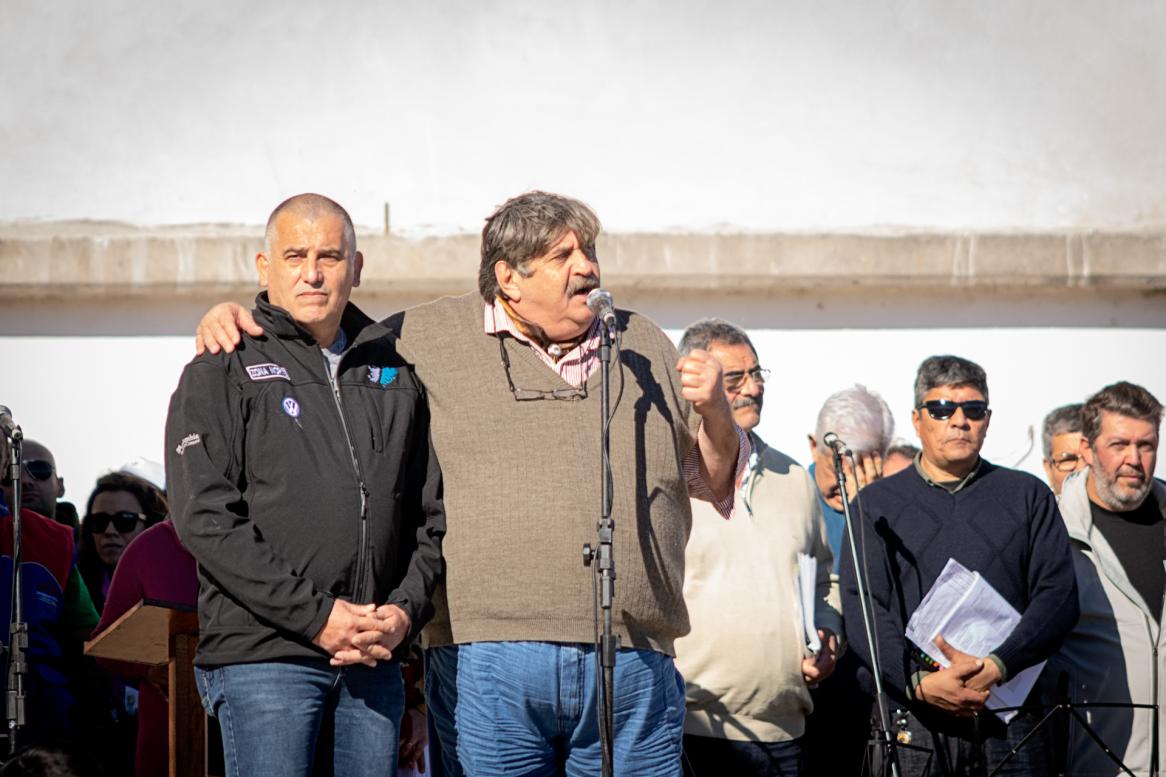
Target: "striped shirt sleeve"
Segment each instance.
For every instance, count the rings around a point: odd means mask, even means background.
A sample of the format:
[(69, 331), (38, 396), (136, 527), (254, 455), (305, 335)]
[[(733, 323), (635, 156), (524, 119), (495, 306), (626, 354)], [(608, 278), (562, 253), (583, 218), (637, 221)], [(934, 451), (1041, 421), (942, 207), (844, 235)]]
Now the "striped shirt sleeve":
[[(711, 488), (702, 476), (700, 464), (702, 460), (699, 444), (694, 444), (682, 462), (682, 470), (686, 480), (690, 497), (711, 503), (718, 513), (725, 519), (729, 519), (733, 516), (736, 489), (732, 488), (724, 499), (717, 500)], [(735, 426), (739, 446), (734, 478), (734, 483), (738, 482), (747, 465), (752, 448), (748, 435), (739, 426)]]

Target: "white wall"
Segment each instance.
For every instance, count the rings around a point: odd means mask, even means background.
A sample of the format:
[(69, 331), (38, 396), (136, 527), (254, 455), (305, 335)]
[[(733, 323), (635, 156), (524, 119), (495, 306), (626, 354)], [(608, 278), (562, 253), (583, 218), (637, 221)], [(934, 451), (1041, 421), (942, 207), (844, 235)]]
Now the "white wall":
[[(1166, 4), (1149, 1), (922, 2), (610, 0), (589, 3), (501, 2), (197, 2), (0, 0), (0, 219), (112, 219), (144, 224), (261, 221), (282, 196), (313, 188), (337, 197), (363, 225), (380, 226), (384, 201), (392, 204), (394, 230), (417, 234), (473, 230), (503, 198), (535, 186), (589, 200), (611, 231), (857, 230), (890, 225), (933, 231), (1163, 228), (1166, 224)], [(814, 296), (742, 301), (647, 298), (633, 302), (674, 331), (698, 316), (716, 312), (749, 326), (775, 375), (761, 432), (798, 458), (823, 397), (857, 380), (885, 393), (906, 436), (912, 374), (922, 356), (948, 350), (979, 360), (989, 371), (995, 412), (986, 454), (1008, 464), (1045, 411), (1121, 377), (1136, 380), (1166, 399), (1166, 308), (1161, 297), (1091, 293), (1044, 301), (952, 289), (952, 295), (918, 299), (862, 289), (841, 309)], [(73, 499), (81, 501), (98, 473), (138, 454), (159, 458), (166, 399), (190, 353), (189, 331), (203, 301), (149, 305), (124, 301), (17, 303), (0, 304), (0, 400), (12, 407), (27, 432), (56, 450)], [(831, 360), (839, 349), (852, 360), (844, 368)]]
[[(1018, 466), (1040, 476), (1039, 425), (1048, 409), (1082, 399), (1102, 386), (1123, 378), (1141, 384), (1166, 401), (1166, 306), (1135, 310), (1132, 301), (1116, 307), (1099, 299), (1032, 300), (1027, 316), (1060, 322), (1055, 326), (1037, 326), (972, 294), (969, 307), (986, 313), (997, 325), (974, 328), (919, 323), (937, 316), (924, 305), (908, 306), (893, 295), (874, 292), (840, 306), (829, 298), (684, 300), (642, 296), (623, 303), (653, 316), (675, 340), (684, 326), (702, 315), (719, 315), (749, 327), (763, 365), (773, 370), (759, 434), (800, 461), (807, 461), (805, 435), (813, 430), (818, 410), (826, 396), (859, 381), (882, 394), (894, 412), (899, 436), (914, 440), (910, 419), (914, 373), (920, 361), (930, 354), (951, 352), (973, 359), (987, 370), (994, 412), (984, 454), (998, 463)], [(69, 498), (82, 503), (98, 475), (139, 455), (161, 460), (166, 404), (182, 368), (194, 353), (191, 335), (157, 334), (137, 337), (102, 333), (138, 316), (143, 330), (190, 331), (203, 305), (177, 306), (171, 314), (145, 308), (110, 316), (110, 324), (93, 324), (92, 334), (57, 334), (53, 337), (0, 336), (0, 403), (10, 406), (28, 436), (45, 442), (57, 455), (59, 468), (66, 478)], [(0, 313), (0, 333), (18, 317), (37, 325), (39, 313), (14, 306)], [(386, 315), (398, 306), (372, 298), (360, 302), (371, 315)], [(73, 311), (76, 321), (96, 321), (95, 307), (80, 305)], [(1024, 460), (1028, 426), (1035, 426), (1036, 447)], [(1070, 314), (1085, 325), (1065, 325)]]
[(217, 221), (260, 223), (283, 195), (315, 188), (348, 205), (359, 223), (380, 226), (383, 202), (391, 202), (395, 227), (411, 233), (474, 230), (500, 200), (534, 186), (574, 194), (591, 202), (615, 231), (692, 229), (809, 230), (894, 225), (954, 229), (1162, 226), (1166, 221), (1166, 49), (1166, 4), (1145, 0), (1024, 0), (1020, 2), (785, 1), (607, 0), (592, 3), (500, 2), (227, 2), (169, 3), (0, 0), (0, 219), (114, 219), (147, 224)]

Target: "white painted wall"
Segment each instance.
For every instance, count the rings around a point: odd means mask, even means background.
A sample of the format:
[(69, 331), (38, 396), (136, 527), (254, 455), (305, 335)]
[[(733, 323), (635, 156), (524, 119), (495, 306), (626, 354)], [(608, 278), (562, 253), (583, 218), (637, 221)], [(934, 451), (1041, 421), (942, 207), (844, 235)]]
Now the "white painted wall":
[(534, 186), (586, 198), (614, 231), (693, 229), (826, 230), (886, 225), (962, 229), (1161, 226), (1166, 220), (1166, 50), (1166, 4), (1147, 0), (976, 2), (737, 0), (602, 0), (592, 3), (391, 1), (150, 3), (139, 0), (0, 0), (0, 220), (92, 218), (150, 224), (216, 221), (259, 223), (284, 195), (313, 188), (337, 197), (362, 224), (380, 226), (384, 201), (392, 203), (394, 227), (409, 233), (473, 230), (502, 199)]
[[(764, 365), (773, 370), (759, 434), (800, 461), (807, 461), (805, 435), (812, 431), (823, 399), (835, 391), (859, 381), (882, 394), (894, 411), (899, 435), (913, 441), (910, 419), (914, 373), (920, 361), (930, 354), (952, 352), (977, 361), (987, 370), (994, 412), (984, 454), (996, 463), (1019, 466), (1040, 476), (1039, 425), (1048, 409), (1082, 399), (1102, 386), (1120, 379), (1135, 381), (1166, 401), (1166, 311), (1158, 307), (1156, 326), (1147, 326), (1147, 313), (1115, 318), (1107, 302), (1035, 301), (1033, 317), (1059, 321), (1070, 311), (1089, 326), (1034, 326), (1009, 319), (1007, 325), (974, 328), (920, 325), (905, 308), (891, 316), (876, 293), (867, 302), (851, 301), (840, 311), (829, 301), (715, 299), (704, 301), (639, 296), (624, 303), (656, 318), (676, 340), (684, 326), (702, 315), (719, 315), (748, 325)], [(83, 502), (98, 475), (139, 455), (161, 460), (166, 405), (182, 367), (192, 355), (192, 336), (159, 334), (137, 337), (99, 334), (95, 323), (94, 335), (0, 336), (0, 403), (9, 405), (28, 436), (41, 440), (55, 452), (72, 500)], [(163, 330), (191, 330), (200, 306), (180, 306)], [(0, 313), (0, 333), (18, 317), (35, 322), (42, 313), (13, 306)], [(386, 315), (396, 307), (373, 298), (362, 303), (371, 315)], [(1024, 460), (1028, 426), (1035, 426), (1036, 448)], [(81, 305), (75, 311), (77, 321), (95, 320), (94, 308)], [(115, 328), (135, 314), (123, 312), (109, 317)], [(991, 313), (992, 303), (972, 298), (972, 307)], [(167, 314), (143, 309), (137, 313), (157, 322)]]
[[(848, 230), (890, 225), (942, 231), (1166, 227), (1166, 4), (1149, 1), (921, 2), (606, 0), (591, 3), (386, 1), (149, 3), (133, 0), (0, 1), (0, 219), (112, 219), (144, 224), (211, 222), (261, 223), (277, 200), (295, 191), (322, 190), (349, 206), (359, 224), (380, 226), (384, 201), (392, 204), (394, 230), (417, 234), (475, 230), (497, 202), (534, 186), (573, 194), (593, 203), (610, 231)], [(1045, 411), (1121, 377), (1136, 380), (1166, 399), (1166, 322), (1161, 298), (1095, 296), (1048, 303), (992, 296), (914, 301), (863, 292), (850, 308), (817, 307), (813, 297), (746, 302), (648, 298), (633, 303), (674, 331), (698, 316), (714, 312), (746, 323), (775, 374), (761, 433), (798, 458), (823, 397), (857, 380), (884, 393), (906, 437), (913, 370), (924, 355), (950, 349), (986, 366), (996, 409), (986, 455), (1009, 464)], [(135, 303), (0, 305), (0, 401), (11, 406), (28, 433), (56, 450), (73, 499), (81, 502), (98, 473), (139, 454), (159, 458), (166, 400), (190, 351), (188, 331), (200, 306), (180, 303), (181, 314)], [(845, 368), (831, 366), (839, 348), (853, 360)]]

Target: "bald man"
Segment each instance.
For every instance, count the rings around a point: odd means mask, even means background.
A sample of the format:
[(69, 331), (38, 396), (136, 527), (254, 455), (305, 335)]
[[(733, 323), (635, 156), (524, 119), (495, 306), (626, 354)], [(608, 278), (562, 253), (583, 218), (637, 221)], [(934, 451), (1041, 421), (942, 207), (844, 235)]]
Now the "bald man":
[(24, 440), (22, 450), (21, 484), (22, 492), (22, 507), (52, 518), (56, 518), (58, 500), (65, 495), (64, 479), (59, 476), (53, 454), (45, 445), (33, 440)]
[(176, 531), (199, 565), (200, 641), (194, 664), (204, 706), (222, 724), (227, 776), (307, 777), (316, 767), (337, 775), (383, 774), (395, 760), (404, 695), (397, 652), (431, 616), (430, 598), (442, 569), (441, 544), (444, 528), (440, 470), (429, 443), (428, 409), (419, 382), (397, 353), (388, 331), (348, 302), (363, 267), (350, 217), (335, 201), (307, 193), (281, 203), (268, 220), (265, 249), (255, 257), (261, 292), (253, 314), (267, 334), (245, 337), (233, 354), (197, 356), (185, 369), (170, 405), (166, 436), (168, 485)]

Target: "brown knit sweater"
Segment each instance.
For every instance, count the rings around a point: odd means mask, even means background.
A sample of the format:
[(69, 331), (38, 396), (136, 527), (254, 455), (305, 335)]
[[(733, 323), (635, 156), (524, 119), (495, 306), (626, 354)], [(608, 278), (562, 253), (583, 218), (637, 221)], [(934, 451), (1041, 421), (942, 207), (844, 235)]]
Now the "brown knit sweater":
[[(448, 531), (442, 546), (447, 563), (445, 591), (435, 598), (436, 615), (426, 630), (427, 645), (506, 640), (592, 642), (592, 571), (582, 565), (583, 543), (595, 543), (600, 504), (600, 371), (590, 377), (587, 399), (516, 401), (508, 388), (495, 337), (484, 333), (482, 299), (475, 294), (443, 299), (396, 314), (387, 324), (402, 335), (397, 350), (413, 364), (428, 393), (434, 446), (443, 470)], [(623, 310), (622, 372), (613, 363), (611, 449), (613, 464), (616, 580), (613, 620), (624, 646), (673, 653), (673, 640), (690, 629), (683, 598), (684, 553), (691, 522), (690, 503), (680, 462), (695, 443), (699, 417), (680, 395), (674, 346), (651, 321)], [(506, 342), (514, 385), (527, 389), (554, 389), (568, 386), (524, 344), (511, 338)]]

